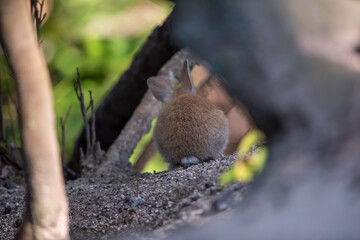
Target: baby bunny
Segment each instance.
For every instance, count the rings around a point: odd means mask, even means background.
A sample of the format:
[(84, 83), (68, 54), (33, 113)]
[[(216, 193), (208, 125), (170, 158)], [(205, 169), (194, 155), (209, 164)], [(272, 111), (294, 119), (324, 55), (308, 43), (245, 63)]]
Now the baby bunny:
[(208, 100), (200, 96), (196, 95), (190, 74), (189, 61), (185, 60), (180, 81), (181, 87), (174, 92), (166, 79), (159, 77), (152, 77), (147, 80), (148, 86), (155, 98), (163, 102), (168, 103), (159, 116), (154, 131), (154, 141), (158, 150), (165, 160), (170, 163), (170, 168), (174, 167), (180, 164), (186, 166), (219, 157), (225, 148), (228, 139), (229, 131), (228, 120), (224, 113)]

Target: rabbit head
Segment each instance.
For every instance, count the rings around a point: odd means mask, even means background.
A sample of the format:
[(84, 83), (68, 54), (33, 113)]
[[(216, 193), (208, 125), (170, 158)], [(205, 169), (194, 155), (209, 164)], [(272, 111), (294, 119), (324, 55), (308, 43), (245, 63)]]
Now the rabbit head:
[(151, 77), (147, 80), (147, 84), (154, 97), (158, 100), (164, 103), (169, 103), (173, 98), (186, 93), (191, 93), (195, 94), (196, 92), (195, 88), (194, 88), (192, 79), (191, 77), (189, 64), (188, 60), (185, 60), (184, 65), (182, 69), (181, 76), (179, 80), (181, 87), (177, 89), (173, 90), (175, 89), (172, 87), (168, 78), (159, 76), (160, 77)]

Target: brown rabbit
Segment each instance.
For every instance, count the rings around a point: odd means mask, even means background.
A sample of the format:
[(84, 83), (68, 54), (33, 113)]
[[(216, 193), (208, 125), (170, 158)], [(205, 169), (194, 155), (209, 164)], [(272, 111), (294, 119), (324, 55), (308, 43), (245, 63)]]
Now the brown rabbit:
[(159, 116), (154, 131), (154, 140), (157, 148), (165, 161), (169, 162), (171, 167), (182, 164), (185, 165), (195, 164), (199, 162), (217, 158), (221, 155), (227, 143), (229, 132), (228, 120), (224, 113), (209, 101), (202, 97), (195, 94), (195, 89), (192, 82), (188, 61), (186, 60), (184, 64), (180, 81), (181, 87), (174, 92), (166, 79), (158, 77), (148, 78), (147, 83), (155, 98), (163, 102), (168, 103)]

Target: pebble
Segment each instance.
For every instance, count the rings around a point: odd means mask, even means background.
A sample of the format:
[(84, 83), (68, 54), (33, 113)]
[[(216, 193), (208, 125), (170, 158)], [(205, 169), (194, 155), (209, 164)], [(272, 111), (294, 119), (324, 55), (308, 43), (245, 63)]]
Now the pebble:
[(15, 189), (17, 187), (15, 183), (14, 185), (14, 183), (10, 181), (6, 181), (4, 184), (4, 187), (8, 189)]
[(20, 227), (22, 223), (22, 220), (19, 218), (15, 220), (15, 225), (16, 227)]
[(238, 184), (234, 184), (232, 187), (233, 190), (236, 191), (241, 189), (246, 186), (244, 185), (246, 184), (240, 183), (236, 183)]
[(143, 205), (145, 202), (141, 199), (139, 199), (137, 200), (130, 204), (132, 205), (129, 205), (133, 208), (139, 205)]
[(7, 205), (4, 207), (4, 209), (3, 213), (6, 214), (10, 213), (11, 211), (11, 207)]
[(209, 188), (213, 186), (213, 183), (209, 182), (208, 182), (206, 183), (205, 184), (205, 188)]
[(212, 186), (214, 187), (210, 187), (210, 194), (212, 195), (221, 190), (221, 188), (217, 186)]
[(227, 190), (222, 193), (221, 194), (213, 203), (213, 209), (216, 211), (223, 211), (230, 207), (231, 207), (236, 203), (234, 193), (231, 191)]

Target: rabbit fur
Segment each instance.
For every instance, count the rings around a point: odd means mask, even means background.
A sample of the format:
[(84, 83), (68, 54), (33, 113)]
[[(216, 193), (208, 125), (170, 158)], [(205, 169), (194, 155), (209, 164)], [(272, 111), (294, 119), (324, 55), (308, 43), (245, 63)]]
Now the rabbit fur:
[(228, 120), (224, 113), (208, 100), (196, 94), (191, 78), (189, 64), (187, 60), (185, 60), (180, 81), (181, 87), (174, 92), (166, 79), (159, 77), (154, 77), (147, 79), (148, 86), (155, 98), (163, 102), (168, 103), (159, 115), (154, 131), (154, 141), (158, 150), (165, 160), (173, 167), (179, 165), (186, 165), (195, 164), (200, 161), (204, 161), (217, 158), (221, 155), (225, 148), (228, 140), (229, 130), (229, 125)]

